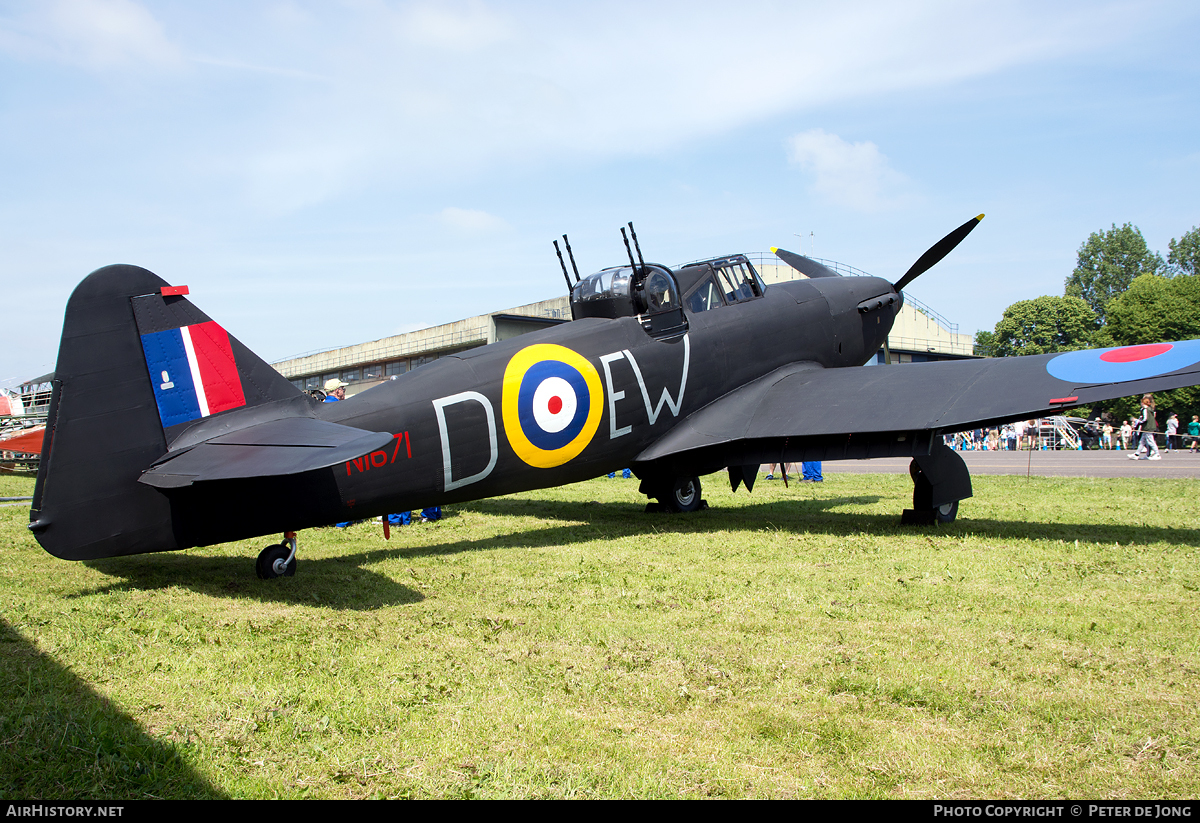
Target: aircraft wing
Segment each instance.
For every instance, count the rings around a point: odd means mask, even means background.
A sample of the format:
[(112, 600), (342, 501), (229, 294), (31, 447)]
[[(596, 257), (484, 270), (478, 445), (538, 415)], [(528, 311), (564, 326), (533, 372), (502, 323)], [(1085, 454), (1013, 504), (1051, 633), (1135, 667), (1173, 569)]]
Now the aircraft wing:
[[(856, 437), (863, 443), (897, 433), (952, 432), (1062, 413), (1065, 409), (1123, 396), (1174, 389), (1200, 383), (1200, 340), (1031, 356), (833, 369), (803, 363), (785, 367), (722, 397), (687, 418), (639, 455), (638, 461), (652, 461), (704, 450), (732, 458), (731, 446), (748, 441), (791, 441), (792, 447), (809, 438), (848, 443)], [(851, 449), (841, 455), (827, 454), (826, 458), (876, 456)]]
[(308, 417), (288, 417), (262, 423), (210, 438), (199, 444), (167, 454), (141, 475), (138, 482), (159, 488), (178, 488), (202, 481), (287, 475), (323, 468), (360, 457), (393, 442), (392, 434), (368, 431)]

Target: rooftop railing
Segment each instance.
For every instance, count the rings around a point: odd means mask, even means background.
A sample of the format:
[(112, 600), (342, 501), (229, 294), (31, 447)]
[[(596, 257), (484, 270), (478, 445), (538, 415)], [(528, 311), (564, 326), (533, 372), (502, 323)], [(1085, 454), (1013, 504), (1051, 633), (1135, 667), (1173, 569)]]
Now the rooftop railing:
[[(954, 334), (959, 333), (959, 325), (950, 321), (938, 312), (915, 298), (906, 291), (904, 297), (905, 303), (911, 305), (918, 311), (936, 322), (948, 331)], [(783, 267), (792, 275), (790, 279), (802, 279), (802, 275), (773, 254), (758, 252), (745, 255), (758, 268), (765, 266)], [(821, 258), (811, 257), (815, 261), (844, 276), (873, 276), (868, 272), (840, 262)]]
[[(409, 356), (415, 353), (433, 352), (472, 346), (487, 342), (488, 325), (484, 324), (477, 328), (457, 330), (436, 335), (428, 335), (419, 330), (397, 335), (377, 341), (311, 350), (273, 361), (271, 365), (277, 367), (288, 362), (357, 348), (360, 353), (353, 355), (340, 355), (335, 359), (327, 362), (328, 368), (321, 366), (321, 370), (335, 370), (342, 367), (390, 360)], [(553, 319), (570, 319), (570, 312), (558, 309), (543, 309), (540, 314), (528, 316)], [(294, 376), (310, 373), (313, 369), (305, 368)], [(382, 345), (373, 346), (375, 342)]]

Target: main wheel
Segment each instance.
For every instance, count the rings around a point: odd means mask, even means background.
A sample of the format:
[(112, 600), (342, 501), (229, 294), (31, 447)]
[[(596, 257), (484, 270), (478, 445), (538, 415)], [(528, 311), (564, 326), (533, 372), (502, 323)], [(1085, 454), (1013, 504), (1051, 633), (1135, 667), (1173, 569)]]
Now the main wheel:
[(959, 505), (959, 501), (954, 501), (950, 503), (943, 504), (935, 509), (935, 517), (939, 523), (949, 523), (955, 521), (957, 514)]
[(673, 511), (682, 512), (693, 512), (699, 510), (702, 504), (701, 495), (701, 485), (698, 477), (689, 477), (677, 478), (673, 484), (665, 502)]
[(256, 562), (256, 573), (259, 578), (266, 580), (284, 576), (291, 577), (295, 575), (296, 567), (296, 558), (292, 558), (291, 562), (287, 562), (292, 549), (286, 544), (277, 544), (266, 547), (259, 555)]

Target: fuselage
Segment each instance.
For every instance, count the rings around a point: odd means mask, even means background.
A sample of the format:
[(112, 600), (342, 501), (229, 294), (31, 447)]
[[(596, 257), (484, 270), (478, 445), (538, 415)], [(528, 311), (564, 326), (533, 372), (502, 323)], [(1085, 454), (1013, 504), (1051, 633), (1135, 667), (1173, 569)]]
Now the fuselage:
[[(84, 559), (200, 546), (578, 481), (629, 466), (657, 485), (670, 472), (698, 475), (722, 466), (668, 464), (645, 455), (689, 415), (782, 369), (834, 369), (860, 366), (880, 349), (900, 303), (892, 285), (873, 277), (826, 277), (763, 287), (744, 256), (687, 265), (677, 272), (655, 265), (604, 270), (580, 281), (572, 292), (574, 321), (442, 359), (344, 401), (320, 404), (302, 393), (155, 274), (132, 266), (109, 266), (86, 277), (68, 301), (44, 454), (30, 524), (43, 546), (58, 557)], [(198, 334), (208, 365), (224, 363), (225, 372), (213, 380), (191, 373), (191, 359), (172, 359), (170, 342), (195, 349)], [(371, 442), (369, 454), (349, 447), (340, 463), (322, 458), (322, 452), (364, 437)], [(234, 399), (196, 411), (197, 385), (209, 403), (209, 385)]]
[[(894, 293), (886, 281), (869, 277), (793, 281), (768, 287), (761, 297), (707, 311), (687, 314), (688, 332), (667, 342), (648, 335), (636, 317), (582, 319), (442, 359), (342, 402), (322, 404), (315, 413), (323, 419), (362, 429), (393, 433), (392, 445), (331, 469), (343, 506), (338, 518), (349, 519), (571, 483), (631, 465), (642, 451), (687, 416), (725, 394), (786, 365), (804, 361), (816, 368), (858, 367), (876, 354), (892, 325), (898, 305), (867, 312), (858, 309), (865, 299)], [(536, 396), (538, 387), (547, 382), (551, 389), (548, 400)], [(576, 410), (568, 418), (560, 404), (567, 402)]]

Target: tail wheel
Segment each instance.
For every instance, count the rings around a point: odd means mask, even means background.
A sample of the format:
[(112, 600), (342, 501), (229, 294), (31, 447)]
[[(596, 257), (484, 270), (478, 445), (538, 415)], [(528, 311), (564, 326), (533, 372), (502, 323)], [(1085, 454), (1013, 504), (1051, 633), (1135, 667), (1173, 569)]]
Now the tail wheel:
[(292, 547), (286, 543), (282, 543), (269, 546), (262, 551), (256, 560), (256, 573), (259, 578), (265, 580), (281, 577), (291, 577), (295, 575), (296, 569), (296, 559), (293, 554)]

